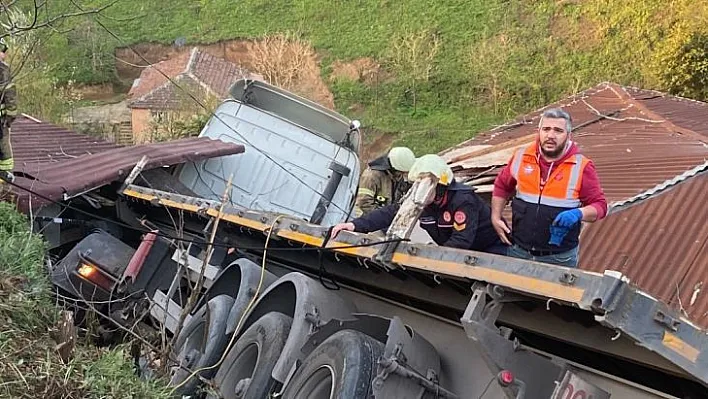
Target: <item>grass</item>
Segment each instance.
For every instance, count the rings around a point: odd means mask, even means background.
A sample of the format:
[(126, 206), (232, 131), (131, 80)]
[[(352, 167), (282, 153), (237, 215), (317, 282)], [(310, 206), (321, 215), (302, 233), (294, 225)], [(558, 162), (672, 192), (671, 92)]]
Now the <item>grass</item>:
[[(295, 0), (287, 3), (262, 0), (174, 0), (168, 2), (120, 1), (104, 12), (100, 20), (124, 40), (120, 43), (96, 26), (91, 17), (78, 17), (73, 34), (53, 37), (47, 58), (61, 76), (71, 75), (83, 82), (114, 80), (111, 57), (114, 47), (145, 42), (173, 43), (182, 37), (188, 45), (238, 38), (257, 38), (267, 34), (293, 32), (311, 43), (321, 57), (322, 75), (327, 79), (333, 62), (369, 57), (381, 62), (391, 78), (373, 83), (328, 80), (338, 110), (370, 127), (396, 134), (400, 143), (411, 145), (418, 152), (438, 151), (469, 137), (481, 130), (608, 79), (619, 83), (701, 96), (701, 87), (686, 90), (686, 85), (707, 81), (701, 62), (679, 57), (679, 64), (672, 63), (692, 37), (697, 44), (707, 32), (708, 7), (689, 0), (675, 0), (668, 7), (663, 0), (614, 0), (562, 1), (484, 0), (431, 2), (423, 0)], [(408, 64), (390, 63), (395, 46), (420, 33), (431, 34), (441, 45), (429, 65), (430, 76), (423, 76)], [(106, 4), (106, 0), (81, 1), (84, 7)], [(74, 6), (66, 0), (54, 6), (75, 11)], [(674, 69), (682, 73), (678, 83)]]
[(0, 333), (0, 397), (25, 398), (31, 399), (42, 398), (167, 398), (167, 389), (158, 382), (146, 382), (136, 378), (123, 347), (112, 349), (98, 348), (79, 341), (70, 362), (63, 363), (56, 351), (56, 343), (51, 337), (50, 331), (55, 326), (58, 319), (58, 311), (51, 299), (49, 282), (43, 265), (45, 246), (42, 239), (30, 231), (26, 218), (20, 214), (8, 203), (0, 202), (0, 318), (2, 325)]

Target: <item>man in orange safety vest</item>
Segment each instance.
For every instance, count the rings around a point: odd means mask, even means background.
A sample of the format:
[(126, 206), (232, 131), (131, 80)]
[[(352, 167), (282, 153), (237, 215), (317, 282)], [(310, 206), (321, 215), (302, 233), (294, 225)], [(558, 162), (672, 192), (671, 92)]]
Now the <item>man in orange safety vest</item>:
[[(592, 161), (580, 153), (576, 144), (571, 139), (572, 126), (570, 114), (561, 109), (548, 109), (542, 115), (539, 123), (537, 139), (534, 143), (517, 151), (495, 180), (491, 211), (492, 225), (502, 241), (509, 246), (506, 254), (510, 256), (577, 268), (581, 222), (593, 222), (604, 217), (607, 211), (607, 203)], [(501, 215), (508, 200), (513, 195), (511, 229)]]

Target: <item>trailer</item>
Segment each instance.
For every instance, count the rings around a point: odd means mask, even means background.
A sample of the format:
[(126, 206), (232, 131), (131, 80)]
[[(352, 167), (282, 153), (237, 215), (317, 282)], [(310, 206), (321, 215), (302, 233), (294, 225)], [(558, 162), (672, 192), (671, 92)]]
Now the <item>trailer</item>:
[(175, 337), (171, 381), (176, 395), (199, 395), (199, 387), (210, 386), (209, 397), (238, 398), (610, 398), (708, 398), (708, 338), (704, 330), (670, 307), (641, 290), (619, 272), (608, 270), (601, 274), (479, 252), (441, 247), (408, 240), (421, 207), (419, 198), (436, 184), (430, 178), (415, 182), (386, 236), (343, 232), (331, 239), (328, 226), (349, 219), (358, 182), (360, 137), (358, 123), (293, 94), (261, 82), (245, 80), (234, 85), (230, 99), (221, 104), (200, 136), (244, 145), (245, 153), (185, 163), (167, 172), (141, 171), (139, 164), (122, 184), (113, 186), (116, 230), (95, 229), (71, 244), (51, 270), (52, 280), (63, 296), (95, 304), (110, 321), (124, 327), (144, 323)]

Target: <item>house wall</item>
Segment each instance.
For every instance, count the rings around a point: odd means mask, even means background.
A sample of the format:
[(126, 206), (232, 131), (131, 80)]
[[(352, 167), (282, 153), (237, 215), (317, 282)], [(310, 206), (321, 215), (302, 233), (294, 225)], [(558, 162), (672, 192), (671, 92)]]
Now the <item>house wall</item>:
[(139, 109), (133, 108), (131, 114), (132, 129), (134, 141), (137, 144), (146, 142), (150, 140), (150, 131), (151, 113), (149, 109)]

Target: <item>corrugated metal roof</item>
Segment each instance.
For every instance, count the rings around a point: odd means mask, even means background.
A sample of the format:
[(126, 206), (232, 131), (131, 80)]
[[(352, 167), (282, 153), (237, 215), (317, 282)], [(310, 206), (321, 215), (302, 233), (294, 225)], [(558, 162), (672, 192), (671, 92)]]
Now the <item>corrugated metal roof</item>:
[(698, 101), (679, 97), (656, 91), (633, 88), (626, 88), (626, 91), (633, 96), (636, 101), (644, 106), (651, 111), (663, 116), (668, 119), (673, 123), (683, 128), (690, 130), (708, 137), (708, 104)]
[[(480, 145), (500, 145), (535, 133), (540, 113), (546, 108), (563, 107), (571, 114), (576, 131), (572, 135), (584, 154), (594, 161), (608, 202), (621, 205), (602, 221), (585, 226), (580, 245), (580, 268), (593, 271), (618, 270), (626, 274), (642, 289), (677, 307), (679, 291), (683, 307), (694, 321), (704, 328), (708, 327), (708, 294), (699, 292), (690, 306), (695, 287), (708, 278), (708, 208), (706, 201), (708, 178), (704, 169), (708, 156), (708, 104), (651, 91), (624, 87), (609, 83), (604, 83), (482, 134), (440, 154), (448, 159), (458, 176), (494, 176), (500, 168), (479, 167), (465, 157), (465, 148)], [(599, 114), (612, 114), (612, 118), (600, 118)]]
[[(179, 140), (106, 150), (98, 154), (86, 155), (56, 163), (35, 164), (18, 171), (17, 184), (53, 200), (59, 200), (86, 192), (118, 180), (125, 179), (135, 165), (144, 155), (149, 159), (144, 170), (191, 161), (196, 161), (216, 157), (241, 153), (245, 150), (243, 145), (205, 138), (188, 138)], [(19, 208), (24, 211), (30, 209), (29, 201), (32, 200), (32, 208), (46, 204), (47, 200), (34, 195), (30, 198), (28, 191), (14, 188)]]
[[(708, 207), (705, 200), (708, 189), (708, 173), (704, 172), (689, 179), (660, 194), (608, 216), (600, 222), (588, 225), (581, 235), (581, 269), (601, 272), (607, 269), (617, 270), (625, 274), (637, 285), (659, 299), (679, 308), (680, 304), (694, 322), (704, 328), (708, 327), (708, 260)], [(700, 289), (692, 301), (695, 289)]]
[[(244, 152), (242, 145), (204, 138), (194, 138), (129, 147), (124, 147), (86, 135), (70, 131), (55, 125), (39, 121), (27, 116), (19, 116), (12, 127), (12, 143), (16, 165), (14, 171), (17, 177), (16, 184), (29, 189), (54, 200), (61, 200), (65, 195), (72, 196), (125, 177), (144, 154), (149, 158), (146, 169)], [(27, 191), (17, 188), (12, 188), (20, 210), (27, 211), (30, 207), (30, 198), (33, 209), (48, 202), (36, 196), (30, 197)]]
[(12, 125), (11, 134), (11, 140), (16, 169), (20, 169), (29, 164), (61, 161), (83, 155), (101, 152), (108, 149), (117, 148), (122, 146), (95, 137), (74, 132), (53, 124), (43, 122), (21, 114)]

